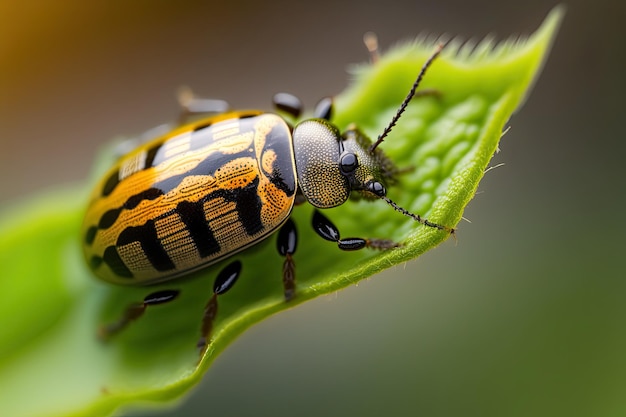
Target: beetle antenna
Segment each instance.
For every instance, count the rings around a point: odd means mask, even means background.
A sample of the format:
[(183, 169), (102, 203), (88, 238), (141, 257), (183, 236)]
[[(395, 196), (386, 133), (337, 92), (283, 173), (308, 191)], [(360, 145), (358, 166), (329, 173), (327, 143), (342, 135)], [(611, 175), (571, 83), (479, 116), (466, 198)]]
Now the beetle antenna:
[(456, 230), (453, 228), (435, 223), (421, 217), (420, 215), (412, 213), (401, 207), (394, 202), (386, 196), (379, 197), (387, 202), (395, 210), (406, 216), (411, 218), (416, 221), (426, 226), (446, 231), (453, 235), (455, 234)]
[(439, 43), (433, 53), (423, 65), (419, 74), (397, 112), (389, 124), (379, 136), (376, 142), (370, 146), (369, 151), (371, 154), (380, 145), (395, 125), (411, 100), (414, 96), (419, 85), (426, 71), (437, 57), (445, 46), (445, 43)]

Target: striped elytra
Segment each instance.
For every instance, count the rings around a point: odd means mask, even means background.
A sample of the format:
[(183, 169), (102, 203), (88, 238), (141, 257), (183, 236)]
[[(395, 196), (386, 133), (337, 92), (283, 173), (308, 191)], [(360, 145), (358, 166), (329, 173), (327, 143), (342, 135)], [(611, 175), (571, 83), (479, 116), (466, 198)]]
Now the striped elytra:
[(119, 159), (94, 190), (85, 218), (82, 230), (84, 253), (91, 268), (99, 278), (114, 283), (135, 285), (152, 283), (173, 278), (214, 263), (267, 237), (285, 222), (292, 210), (297, 186), (290, 128), (282, 118), (273, 114), (252, 111), (227, 113), (184, 126), (162, 137), (145, 144)]

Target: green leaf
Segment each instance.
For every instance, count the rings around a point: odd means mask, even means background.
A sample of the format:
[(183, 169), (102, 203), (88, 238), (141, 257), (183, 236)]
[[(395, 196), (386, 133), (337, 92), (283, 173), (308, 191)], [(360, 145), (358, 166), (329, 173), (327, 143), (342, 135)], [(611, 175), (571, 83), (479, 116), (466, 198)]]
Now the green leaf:
[[(324, 294), (332, 293), (386, 268), (411, 259), (447, 240), (454, 244), (448, 233), (419, 225), (382, 202), (350, 202), (327, 212), (345, 236), (381, 237), (403, 242), (404, 247), (383, 252), (370, 251), (342, 252), (334, 244), (321, 240), (309, 227), (312, 210), (307, 204), (295, 209), (293, 217), (299, 228), (300, 243), (296, 257), (298, 295), (290, 304), (283, 301), (281, 278), (282, 261), (276, 252), (274, 237), (234, 257), (243, 263), (242, 275), (233, 289), (219, 298), (220, 309), (208, 351), (200, 362), (195, 348), (202, 314), (221, 264), (190, 277), (151, 288), (122, 288), (95, 281), (81, 258), (79, 231), (87, 189), (78, 188), (54, 190), (4, 214), (0, 220), (0, 257), (3, 298), (0, 309), (3, 326), (0, 335), (0, 389), (4, 416), (105, 416), (124, 404), (175, 399), (197, 383), (219, 353), (244, 330), (268, 316)], [(544, 60), (563, 13), (559, 7), (550, 14), (540, 29), (527, 40), (507, 41), (496, 46), (486, 41), (473, 48), (452, 41), (428, 71), (421, 87), (439, 90), (441, 97), (422, 97), (415, 99), (381, 147), (401, 167), (413, 167), (387, 195), (401, 206), (443, 225), (457, 225), (496, 149), (505, 124), (524, 98)], [(378, 63), (356, 68), (356, 82), (337, 99), (334, 121), (342, 130), (353, 122), (374, 139), (391, 119), (433, 47), (431, 42), (419, 41), (390, 50)], [(149, 308), (146, 314), (106, 344), (96, 337), (98, 326), (116, 320), (130, 303), (140, 301), (148, 292), (162, 288), (175, 288), (181, 291), (178, 301)], [(463, 225), (457, 235), (463, 239)]]

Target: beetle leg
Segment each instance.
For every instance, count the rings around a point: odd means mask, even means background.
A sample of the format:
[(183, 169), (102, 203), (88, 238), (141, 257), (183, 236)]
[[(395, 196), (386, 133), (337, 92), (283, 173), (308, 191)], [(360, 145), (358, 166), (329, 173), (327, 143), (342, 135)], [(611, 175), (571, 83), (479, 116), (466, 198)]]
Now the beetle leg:
[(242, 265), (240, 261), (236, 261), (229, 264), (223, 269), (219, 273), (215, 280), (213, 288), (213, 293), (205, 307), (201, 327), (201, 336), (197, 344), (201, 358), (205, 352), (210, 341), (209, 339), (213, 326), (214, 320), (218, 312), (218, 306), (217, 297), (231, 289), (234, 284), (237, 280), (240, 274)]
[[(298, 97), (288, 93), (276, 93), (273, 97), (272, 101), (275, 108), (288, 114), (296, 119), (301, 115), (303, 108), (302, 103)], [(332, 97), (325, 97), (318, 102), (313, 113), (313, 117), (329, 121), (332, 117), (333, 103)]]
[(332, 117), (333, 113), (333, 101), (332, 97), (325, 97), (318, 102), (314, 110), (314, 117), (322, 119), (329, 121)]
[(185, 124), (191, 115), (214, 114), (226, 113), (230, 107), (227, 101), (216, 99), (207, 99), (197, 98), (189, 87), (183, 86), (179, 88), (177, 95), (181, 109), (181, 113), (179, 117), (179, 124), (181, 125)]
[(295, 296), (295, 263), (293, 259), (293, 255), (297, 248), (297, 231), (294, 222), (289, 218), (286, 223), (281, 227), (278, 233), (277, 244), (278, 253), (285, 257), (283, 265), (283, 275), (284, 295), (287, 302)]
[(378, 39), (377, 36), (374, 32), (366, 32), (363, 37), (363, 41), (365, 45), (368, 50), (370, 57), (370, 64), (377, 64), (380, 58)]
[(296, 96), (289, 93), (278, 93), (273, 96), (272, 101), (273, 104), (276, 109), (284, 112), (296, 119), (299, 117), (303, 110), (303, 106), (301, 100)]
[(367, 247), (374, 249), (389, 249), (401, 246), (399, 243), (386, 239), (370, 239), (354, 237), (352, 238), (341, 239), (339, 230), (331, 221), (318, 210), (314, 210), (312, 225), (315, 231), (323, 238), (329, 241), (336, 242), (339, 248), (339, 249), (348, 251), (361, 249)]
[(179, 292), (178, 290), (160, 290), (146, 296), (142, 302), (134, 303), (128, 306), (123, 315), (119, 320), (111, 324), (100, 327), (99, 332), (99, 338), (104, 341), (108, 340), (113, 336), (125, 328), (133, 321), (137, 319), (143, 315), (148, 306), (161, 304), (169, 302), (173, 300), (178, 296)]

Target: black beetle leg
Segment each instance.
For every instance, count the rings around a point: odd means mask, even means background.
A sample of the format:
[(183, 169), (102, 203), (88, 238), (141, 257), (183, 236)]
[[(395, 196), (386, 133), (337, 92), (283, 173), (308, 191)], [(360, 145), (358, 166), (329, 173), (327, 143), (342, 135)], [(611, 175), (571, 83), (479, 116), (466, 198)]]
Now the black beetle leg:
[(302, 103), (298, 97), (289, 93), (278, 93), (273, 96), (272, 102), (275, 108), (288, 114), (294, 118), (297, 119), (300, 115), (302, 113), (303, 107)]
[(201, 358), (204, 353), (209, 343), (209, 339), (213, 326), (214, 320), (218, 312), (218, 306), (217, 297), (231, 289), (238, 278), (240, 274), (242, 266), (240, 261), (236, 261), (229, 264), (223, 269), (219, 273), (215, 280), (213, 288), (213, 294), (206, 305), (204, 311), (201, 328), (201, 336), (197, 344)]
[(332, 97), (325, 97), (318, 102), (314, 110), (314, 117), (316, 118), (323, 119), (328, 121), (332, 118), (333, 114), (333, 101)]
[(348, 251), (353, 250), (358, 250), (366, 247), (374, 249), (381, 249), (381, 250), (394, 248), (400, 246), (400, 244), (391, 240), (385, 239), (368, 239), (355, 237), (351, 238), (341, 239), (338, 228), (325, 216), (318, 210), (314, 210), (312, 225), (315, 231), (323, 238), (329, 241), (336, 242), (339, 248), (339, 249)]
[[(288, 114), (296, 119), (300, 116), (303, 110), (303, 105), (299, 98), (289, 93), (276, 93), (273, 97), (272, 101), (275, 108)], [(333, 99), (330, 97), (326, 97), (319, 101), (316, 106), (314, 112), (313, 117), (323, 119), (328, 121), (332, 118), (333, 104)]]
[(279, 231), (277, 241), (277, 247), (279, 254), (285, 257), (283, 265), (283, 275), (284, 295), (287, 302), (295, 296), (295, 263), (293, 259), (293, 255), (297, 248), (297, 231), (294, 222), (289, 218)]
[(99, 332), (99, 338), (106, 341), (129, 325), (129, 323), (137, 319), (143, 315), (148, 306), (161, 304), (169, 302), (175, 299), (179, 294), (179, 290), (160, 290), (146, 296), (142, 302), (134, 303), (128, 306), (121, 318), (116, 322), (100, 327)]

